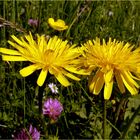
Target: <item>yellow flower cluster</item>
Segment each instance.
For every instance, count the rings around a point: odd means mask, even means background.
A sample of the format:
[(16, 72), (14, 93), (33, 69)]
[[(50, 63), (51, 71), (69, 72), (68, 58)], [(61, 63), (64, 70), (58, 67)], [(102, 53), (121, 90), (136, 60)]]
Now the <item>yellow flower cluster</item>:
[[(133, 95), (138, 94), (139, 84), (136, 82), (139, 80), (140, 70), (140, 48), (135, 49), (131, 44), (117, 41), (110, 38), (107, 43), (105, 40), (100, 41), (99, 37), (94, 40), (90, 40), (78, 47), (74, 44), (75, 45), (70, 45), (67, 40), (64, 41), (57, 36), (51, 37), (53, 38), (48, 39), (43, 35), (38, 35), (35, 40), (30, 32), (29, 35), (24, 36), (19, 39), (13, 35), (11, 36), (13, 40), (7, 42), (15, 48), (14, 50), (5, 48), (0, 48), (0, 52), (2, 53), (2, 59), (5, 61), (30, 61), (32, 64), (20, 70), (20, 74), (24, 77), (28, 76), (37, 70), (41, 70), (40, 74), (37, 80), (37, 85), (42, 86), (46, 78), (48, 73), (55, 76), (56, 79), (64, 86), (69, 86), (70, 84), (68, 78), (78, 81), (81, 79), (74, 74), (85, 75), (90, 75), (89, 81), (88, 83), (90, 92), (96, 95), (100, 93), (101, 89), (104, 88), (104, 99), (110, 99), (113, 87), (113, 82), (117, 83), (118, 87), (123, 94), (126, 89)], [(48, 22), (50, 26), (59, 31), (64, 30), (68, 28), (68, 26), (66, 26), (64, 21), (59, 19), (55, 23), (54, 19), (50, 18)]]

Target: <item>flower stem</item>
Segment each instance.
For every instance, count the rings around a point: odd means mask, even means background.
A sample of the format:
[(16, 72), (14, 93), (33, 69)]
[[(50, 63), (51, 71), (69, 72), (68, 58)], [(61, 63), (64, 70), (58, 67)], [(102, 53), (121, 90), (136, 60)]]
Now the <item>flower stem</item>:
[(44, 86), (40, 87), (38, 85), (38, 93), (39, 105), (39, 113), (41, 116), (42, 112), (42, 102), (43, 96)]
[(139, 106), (131, 118), (129, 122), (125, 128), (123, 133), (122, 134), (121, 139), (125, 139), (126, 136), (128, 132), (130, 127), (131, 127), (131, 125), (134, 121), (134, 120), (138, 114), (140, 110), (140, 104)]
[(25, 120), (26, 114), (26, 98), (25, 85), (25, 79), (23, 79), (23, 85), (24, 97), (24, 119), (23, 121), (24, 125), (24, 129), (25, 127), (25, 122), (26, 118)]
[(106, 103), (107, 101), (103, 99), (103, 139), (106, 139), (106, 113), (107, 115), (106, 110)]

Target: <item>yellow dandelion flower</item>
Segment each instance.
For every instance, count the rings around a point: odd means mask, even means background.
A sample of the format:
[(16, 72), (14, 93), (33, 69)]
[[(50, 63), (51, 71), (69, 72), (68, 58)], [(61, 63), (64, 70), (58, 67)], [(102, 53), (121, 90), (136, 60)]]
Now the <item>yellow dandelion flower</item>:
[(136, 80), (138, 80), (137, 76), (138, 67), (140, 64), (140, 49), (138, 48), (134, 50), (134, 46), (132, 46), (128, 43), (124, 44), (124, 42), (120, 42), (115, 40), (115, 38), (112, 42), (111, 37), (107, 43), (103, 39), (102, 43), (101, 43), (99, 38), (95, 38), (97, 39), (92, 41), (90, 39), (87, 43), (83, 44), (81, 49), (85, 50), (83, 52), (84, 62), (83, 62), (89, 71), (93, 71), (97, 70), (94, 76), (92, 77), (91, 75), (89, 82), (89, 88), (90, 92), (93, 92), (93, 94), (98, 95), (103, 87), (104, 87), (104, 99), (109, 99), (111, 95), (114, 81), (118, 83), (117, 84), (121, 92), (124, 93), (125, 91), (125, 87), (127, 88), (129, 92), (133, 95), (137, 94), (139, 86)]
[(66, 30), (68, 27), (63, 20), (59, 19), (56, 21), (55, 22), (53, 18), (49, 18), (48, 21), (49, 25), (54, 29), (60, 31)]
[(67, 40), (63, 41), (56, 36), (53, 37), (47, 40), (46, 39), (44, 35), (39, 36), (38, 34), (36, 40), (33, 39), (31, 32), (29, 35), (25, 35), (25, 37), (21, 37), (19, 40), (15, 35), (10, 36), (12, 37), (14, 41), (8, 41), (9, 44), (13, 46), (16, 50), (9, 49), (5, 48), (0, 48), (0, 52), (4, 54), (2, 54), (2, 59), (5, 61), (30, 61), (32, 64), (20, 70), (20, 74), (24, 77), (25, 77), (31, 74), (35, 71), (41, 69), (41, 71), (37, 81), (38, 86), (42, 86), (47, 76), (48, 72), (56, 77), (57, 80), (64, 86), (69, 86), (70, 84), (66, 77), (68, 77), (74, 80), (80, 80), (80, 79), (71, 73), (82, 74), (82, 75), (86, 74), (83, 70), (76, 66), (79, 62), (79, 60), (77, 59), (80, 55), (77, 48), (73, 45), (69, 45)]

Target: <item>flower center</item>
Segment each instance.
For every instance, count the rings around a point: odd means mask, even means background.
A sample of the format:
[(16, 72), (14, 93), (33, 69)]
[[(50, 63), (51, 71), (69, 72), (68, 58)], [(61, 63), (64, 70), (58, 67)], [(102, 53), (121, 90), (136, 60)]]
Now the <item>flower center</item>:
[(43, 56), (43, 60), (42, 58), (44, 66), (46, 68), (47, 68), (51, 65), (53, 64), (54, 58), (54, 50), (50, 49), (49, 49), (47, 50), (46, 50)]

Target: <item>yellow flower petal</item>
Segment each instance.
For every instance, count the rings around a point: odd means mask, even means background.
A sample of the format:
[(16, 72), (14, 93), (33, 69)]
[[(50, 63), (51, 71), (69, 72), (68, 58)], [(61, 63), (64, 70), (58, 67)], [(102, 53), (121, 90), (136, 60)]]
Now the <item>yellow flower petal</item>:
[(82, 69), (78, 69), (74, 67), (65, 67), (65, 69), (73, 73), (84, 75), (89, 75), (90, 73), (91, 72), (86, 72), (86, 70)]
[(59, 19), (56, 21), (60, 26), (66, 25), (65, 24), (65, 22), (63, 20)]
[(122, 78), (121, 79), (120, 72), (115, 72), (115, 77), (119, 88), (121, 92), (121, 93), (125, 93), (125, 89)]
[(28, 76), (34, 72), (34, 71), (38, 69), (38, 66), (34, 64), (35, 65), (31, 65), (24, 68), (20, 70), (20, 74), (24, 77)]
[(44, 44), (45, 40), (44, 42), (45, 38), (44, 36), (41, 36), (41, 38), (39, 42), (38, 41), (39, 45), (39, 49), (41, 53), (42, 52), (44, 51)]
[(132, 95), (136, 95), (138, 92), (138, 91), (135, 87), (135, 86), (130, 83), (130, 82), (124, 74), (121, 74), (121, 78), (122, 78), (124, 84), (129, 91)]
[(131, 74), (132, 73), (128, 71), (129, 74), (132, 78), (136, 80), (140, 80), (140, 77), (139, 76), (137, 77)]
[(18, 50), (20, 53), (24, 53), (25, 49), (17, 44), (10, 41), (8, 41), (8, 43)]
[(27, 59), (21, 56), (12, 56), (6, 55), (2, 55), (2, 60), (7, 61), (27, 61)]
[(93, 92), (93, 94), (98, 95), (103, 87), (104, 83), (103, 74), (101, 72), (100, 74), (96, 80)]
[(51, 24), (49, 25), (54, 24), (54, 19), (53, 18), (49, 18), (48, 21), (48, 23)]
[(15, 36), (13, 35), (11, 36), (19, 45), (24, 46), (24, 43)]
[(113, 85), (113, 81), (112, 79), (109, 83), (105, 83), (104, 90), (104, 99), (106, 100), (110, 99), (112, 91)]
[(55, 75), (55, 76), (60, 83), (64, 86), (66, 87), (70, 85), (70, 83), (65, 77), (62, 73), (59, 73)]
[(44, 83), (47, 76), (48, 71), (46, 70), (42, 70), (38, 78), (37, 83), (39, 86), (42, 86)]
[(94, 87), (96, 82), (95, 75), (94, 78), (91, 74), (89, 77), (88, 83), (89, 91), (92, 92), (93, 92)]
[[(99, 94), (100, 90), (102, 87), (104, 82), (104, 79), (103, 79), (103, 73), (99, 70), (96, 72), (95, 76), (92, 78), (92, 80), (89, 80), (88, 86), (89, 85), (89, 90), (90, 90), (90, 92), (93, 92), (93, 94), (98, 95)], [(99, 86), (98, 83), (102, 83)], [(95, 87), (95, 86), (97, 86)], [(91, 78), (90, 79), (91, 79)], [(97, 83), (97, 84), (96, 83)], [(96, 88), (96, 89), (95, 89)]]
[(113, 71), (111, 68), (111, 70), (104, 74), (105, 83), (104, 92), (104, 99), (108, 100), (110, 97), (112, 92), (113, 84)]
[(104, 77), (105, 83), (106, 83), (110, 82), (113, 76), (113, 69), (109, 70), (106, 74), (105, 72)]
[(133, 80), (132, 74), (128, 73), (130, 72), (124, 71), (123, 74), (125, 76), (125, 80), (127, 77), (128, 80), (126, 81), (128, 81), (133, 85), (135, 85), (138, 89), (139, 87), (139, 86), (135, 80)]
[(63, 70), (62, 73), (68, 77), (74, 80), (79, 81), (80, 79), (72, 74), (68, 72)]
[(2, 48), (0, 48), (0, 52), (5, 54), (14, 55), (21, 55), (18, 51), (10, 49)]

